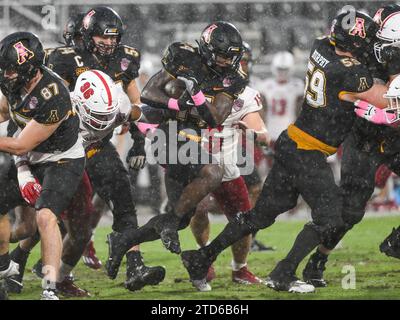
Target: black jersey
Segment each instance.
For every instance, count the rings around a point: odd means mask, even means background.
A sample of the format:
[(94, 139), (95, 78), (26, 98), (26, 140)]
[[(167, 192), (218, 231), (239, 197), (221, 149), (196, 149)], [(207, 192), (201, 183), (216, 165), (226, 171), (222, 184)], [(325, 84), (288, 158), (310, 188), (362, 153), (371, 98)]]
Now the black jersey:
[(373, 86), (373, 79), (367, 67), (354, 58), (340, 56), (335, 53), (335, 47), (330, 43), (327, 37), (315, 40), (310, 55), (306, 80), (306, 88), (302, 110), (294, 125), (314, 138), (329, 146), (336, 148), (341, 144), (350, 131), (356, 118), (353, 104), (340, 100), (340, 95), (348, 93), (358, 93), (366, 91)]
[(247, 77), (245, 73), (239, 69), (237, 72), (231, 72), (224, 74), (218, 73), (209, 68), (203, 63), (197, 47), (195, 47), (187, 43), (177, 42), (170, 45), (167, 49), (162, 59), (162, 63), (165, 70), (175, 78), (182, 72), (189, 70), (195, 74), (196, 78), (199, 82), (200, 87), (205, 96), (212, 102), (215, 96), (220, 93), (226, 94), (230, 96), (235, 100), (242, 91), (243, 91), (247, 83)]
[(74, 89), (76, 81), (80, 74), (89, 70), (94, 69), (102, 71), (111, 77), (116, 82), (122, 82), (124, 89), (128, 86), (131, 81), (138, 77), (138, 72), (140, 65), (140, 54), (137, 49), (124, 45), (120, 45), (115, 51), (111, 57), (105, 60), (86, 50), (67, 46), (48, 50), (48, 52), (46, 60), (48, 67), (58, 74), (69, 83), (69, 87), (71, 91)]
[[(247, 80), (246, 74), (240, 70), (223, 74), (218, 73), (204, 64), (197, 48), (187, 43), (177, 42), (171, 44), (166, 50), (162, 59), (162, 63), (164, 68), (169, 74), (175, 78), (179, 76), (180, 72), (184, 73), (185, 71), (190, 70), (195, 76), (199, 84), (202, 91), (209, 102), (212, 103), (216, 95), (221, 93), (227, 95), (233, 99), (236, 99), (246, 86)], [(187, 121), (182, 121), (178, 122), (178, 130), (187, 129), (191, 129), (199, 132), (201, 128), (207, 127), (206, 123), (199, 115), (195, 107), (190, 109), (190, 114)]]
[(43, 66), (41, 69), (43, 76), (31, 92), (27, 96), (6, 95), (9, 104), (11, 117), (17, 126), (22, 130), (29, 121), (33, 119), (41, 124), (50, 125), (62, 122), (53, 134), (46, 140), (37, 146), (33, 151), (44, 153), (56, 153), (66, 151), (76, 144), (78, 138), (79, 122), (78, 116), (73, 111), (69, 92), (61, 78), (49, 69)]

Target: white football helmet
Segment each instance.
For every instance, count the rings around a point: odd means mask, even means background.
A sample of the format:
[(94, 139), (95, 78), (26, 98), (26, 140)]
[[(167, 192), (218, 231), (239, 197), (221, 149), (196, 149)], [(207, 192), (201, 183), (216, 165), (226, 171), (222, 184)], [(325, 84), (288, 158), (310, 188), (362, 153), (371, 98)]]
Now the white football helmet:
[(396, 117), (393, 122), (398, 121), (400, 118), (400, 102), (399, 104), (400, 98), (400, 75), (394, 78), (391, 82), (389, 86), (389, 88), (384, 96), (388, 101), (388, 107), (385, 109), (392, 111), (396, 116)]
[(282, 51), (275, 54), (272, 61), (271, 68), (272, 74), (276, 77), (278, 81), (287, 81), (289, 78), (293, 70), (294, 64), (294, 58), (292, 54), (290, 52), (286, 51)]
[(383, 20), (379, 30), (378, 30), (376, 35), (381, 41), (376, 42), (374, 45), (375, 56), (380, 63), (384, 62), (381, 55), (382, 48), (386, 46), (395, 45), (400, 45), (396, 43), (400, 41), (400, 10), (399, 12), (395, 12), (391, 14), (385, 19)]
[(114, 83), (114, 81), (108, 75), (101, 71), (97, 70), (90, 70), (82, 73), (78, 78), (76, 82), (75, 88), (71, 95), (74, 107), (80, 118), (83, 123), (95, 130), (105, 130), (113, 124), (120, 107), (120, 86)]

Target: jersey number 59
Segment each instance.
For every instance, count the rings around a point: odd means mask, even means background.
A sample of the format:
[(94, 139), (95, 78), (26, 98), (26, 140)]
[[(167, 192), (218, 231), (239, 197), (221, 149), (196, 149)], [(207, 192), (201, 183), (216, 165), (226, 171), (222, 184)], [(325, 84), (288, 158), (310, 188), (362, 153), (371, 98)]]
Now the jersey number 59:
[(307, 102), (311, 107), (318, 108), (326, 106), (326, 96), (325, 92), (326, 88), (326, 80), (324, 72), (322, 70), (315, 68), (315, 66), (310, 60), (308, 63), (308, 68), (306, 77), (305, 96)]

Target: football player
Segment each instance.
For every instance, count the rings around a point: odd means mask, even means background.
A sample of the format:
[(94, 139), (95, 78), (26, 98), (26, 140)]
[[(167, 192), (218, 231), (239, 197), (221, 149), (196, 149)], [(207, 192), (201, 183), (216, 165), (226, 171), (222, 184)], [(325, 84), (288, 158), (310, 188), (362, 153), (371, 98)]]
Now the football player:
[[(352, 131), (343, 144), (343, 155), (341, 163), (341, 180), (340, 184), (343, 194), (343, 202), (342, 217), (345, 223), (345, 227), (331, 234), (329, 240), (324, 239), (315, 252), (311, 255), (303, 273), (303, 279), (317, 287), (325, 287), (327, 283), (323, 275), (329, 255), (336, 245), (353, 226), (361, 221), (364, 215), (367, 203), (373, 193), (375, 186), (375, 175), (379, 167), (384, 164), (399, 175), (399, 166), (396, 155), (400, 150), (398, 145), (399, 135), (397, 130), (385, 125), (379, 125), (369, 122), (364, 119), (358, 118), (355, 122)], [(375, 54), (368, 57), (370, 69), (376, 82), (384, 83), (394, 78), (395, 75), (400, 73), (398, 63), (400, 55), (391, 44), (399, 40), (400, 6), (396, 5), (388, 5), (378, 10), (374, 18), (380, 25), (377, 35), (379, 41), (374, 44)], [(357, 109), (360, 116), (365, 115), (368, 110), (368, 105), (362, 104)], [(387, 238), (380, 247), (386, 254), (391, 247), (386, 244)], [(377, 63), (375, 57), (379, 61), (383, 64)], [(367, 110), (361, 109), (364, 105)]]
[[(245, 181), (244, 176), (240, 176), (240, 171), (236, 164), (231, 157), (237, 153), (237, 143), (235, 136), (234, 126), (240, 125), (243, 128), (252, 130), (257, 142), (267, 145), (269, 144), (269, 136), (259, 112), (262, 108), (261, 98), (258, 91), (246, 86), (245, 90), (238, 97), (235, 101), (231, 113), (222, 125), (221, 133), (215, 134), (224, 138), (221, 142), (221, 152), (227, 158), (223, 166), (224, 174), (221, 185), (212, 194), (203, 199), (197, 207), (196, 212), (191, 220), (190, 225), (198, 245), (202, 247), (208, 243), (209, 237), (209, 227), (208, 212), (215, 212), (215, 207), (219, 213), (222, 210), (229, 220), (239, 212), (249, 211), (251, 207), (250, 203), (249, 194)], [(232, 265), (232, 281), (237, 283), (246, 284), (259, 284), (263, 282), (247, 268), (247, 258), (250, 248), (252, 235), (248, 235), (232, 245), (232, 252), (233, 256)], [(211, 288), (208, 284), (204, 283), (195, 282), (197, 289), (201, 291), (209, 291)], [(210, 267), (206, 281), (209, 282), (215, 277), (213, 267)]]
[[(183, 144), (197, 150), (197, 156), (187, 164), (183, 164), (178, 160), (176, 164), (166, 162), (165, 167), (165, 182), (169, 200), (168, 213), (154, 217), (145, 225), (124, 239), (126, 243), (134, 244), (161, 238), (165, 247), (172, 252), (180, 253), (180, 245), (177, 230), (187, 226), (198, 203), (209, 193), (216, 189), (220, 185), (222, 177), (222, 169), (214, 160), (206, 164), (201, 163), (201, 159), (212, 157), (200, 144), (202, 140), (201, 130), (209, 127), (214, 128), (223, 123), (231, 111), (234, 100), (244, 89), (246, 82), (245, 75), (240, 72), (239, 63), (243, 52), (241, 35), (235, 26), (227, 22), (220, 21), (208, 25), (202, 33), (198, 46), (193, 46), (187, 43), (177, 42), (172, 44), (166, 49), (162, 62), (164, 68), (150, 79), (143, 91), (141, 97), (143, 102), (175, 110), (180, 110), (180, 119), (177, 124), (172, 123), (165, 127), (168, 137), (173, 134), (173, 139), (177, 140), (178, 150)], [(121, 249), (116, 246), (110, 246), (110, 250), (108, 269), (110, 274), (117, 272), (121, 259)], [(173, 98), (166, 92), (167, 85), (179, 86), (175, 78), (183, 81), (187, 90), (179, 99)], [(167, 141), (165, 153), (168, 160), (169, 154), (177, 151), (170, 148), (171, 144)]]
[(264, 96), (266, 101), (264, 120), (269, 131), (273, 142), (276, 142), (281, 132), (287, 128), (290, 124), (294, 122), (298, 114), (301, 106), (304, 90), (304, 82), (300, 79), (293, 77), (294, 59), (293, 55), (289, 52), (283, 51), (275, 54), (272, 61), (271, 70), (274, 78), (267, 78), (259, 85), (260, 91)]
[(0, 80), (0, 87), (4, 97), (1, 103), (1, 121), (12, 119), (19, 129), (13, 137), (0, 138), (0, 150), (17, 155), (25, 155), (27, 159), (11, 166), (8, 173), (0, 179), (2, 186), (2, 215), (0, 219), (0, 279), (18, 274), (18, 265), (11, 261), (8, 252), (8, 243), (10, 235), (10, 228), (6, 212), (19, 205), (26, 205), (20, 192), (17, 176), (31, 171), (43, 187), (35, 206), (37, 213), (36, 220), (42, 243), (42, 258), (44, 266), (44, 275), (42, 299), (49, 300), (58, 300), (55, 290), (59, 271), (62, 247), (61, 235), (57, 223), (57, 218), (67, 207), (81, 180), (85, 163), (84, 152), (79, 131), (79, 120), (73, 111), (68, 90), (60, 78), (43, 65), (44, 51), (39, 39), (30, 32), (18, 32), (9, 35), (0, 42), (1, 67)]
[[(108, 7), (95, 7), (87, 12), (83, 18), (81, 31), (84, 44), (84, 48), (72, 47), (64, 47), (58, 48), (49, 55), (48, 65), (67, 82), (71, 91), (75, 88), (75, 84), (79, 75), (88, 70), (94, 69), (102, 71), (113, 79), (116, 83), (120, 83), (132, 103), (140, 103), (140, 93), (135, 82), (140, 64), (140, 54), (137, 49), (121, 44), (121, 38), (123, 34), (123, 24), (121, 19), (115, 11)], [(132, 197), (131, 186), (127, 172), (115, 148), (110, 141), (112, 132), (107, 136), (103, 137), (101, 141), (86, 148), (86, 154), (87, 160), (86, 169), (95, 192), (111, 207), (114, 219), (113, 226), (114, 234), (122, 235), (130, 232), (137, 227), (137, 221), (135, 205)], [(148, 268), (143, 263), (139, 248), (134, 248), (127, 253), (127, 279), (125, 283), (126, 287), (131, 290), (136, 290), (149, 283), (153, 284), (163, 279), (163, 274), (158, 267)], [(131, 126), (131, 133), (135, 143), (144, 143), (144, 136), (137, 130), (136, 126)], [(125, 245), (118, 243), (116, 239), (113, 244), (125, 248)], [(144, 156), (144, 148), (136, 148), (143, 153), (137, 156)], [(126, 248), (125, 254), (131, 248)], [(112, 279), (115, 275), (109, 274)]]
[[(83, 145), (86, 150), (90, 150), (92, 146), (101, 142), (103, 137), (108, 136), (117, 127), (124, 123), (137, 120), (140, 118), (147, 121), (146, 112), (148, 117), (153, 117), (157, 114), (166, 114), (165, 110), (152, 110), (146, 106), (140, 108), (136, 105), (132, 107), (129, 99), (120, 86), (114, 83), (112, 79), (102, 72), (97, 70), (91, 70), (85, 72), (78, 77), (75, 89), (71, 95), (74, 107), (81, 121), (80, 126), (80, 131), (83, 138)], [(77, 263), (90, 236), (90, 209), (86, 204), (91, 201), (91, 195), (90, 182), (86, 176), (83, 183), (89, 185), (89, 187), (79, 189), (80, 193), (75, 196), (64, 217), (67, 229), (67, 233), (64, 242), (64, 249), (57, 288), (63, 295), (81, 296), (88, 296), (87, 292), (73, 284), (72, 280), (68, 278), (73, 268)], [(126, 285), (130, 290), (139, 290), (147, 283), (156, 284), (162, 280), (166, 271), (160, 267), (149, 268), (142, 265), (139, 271), (135, 270)], [(164, 118), (157, 118), (161, 122)], [(166, 112), (172, 115), (173, 112)]]
[(306, 224), (296, 239), (293, 246), (286, 257), (278, 263), (267, 279), (267, 285), (275, 290), (304, 293), (314, 292), (314, 286), (301, 281), (296, 276), (296, 270), (300, 262), (319, 244), (321, 237), (326, 236), (343, 227), (342, 212), (341, 190), (335, 183), (332, 171), (326, 161), (327, 156), (336, 153), (338, 147), (350, 132), (355, 119), (353, 102), (357, 99), (369, 100), (380, 107), (384, 107), (385, 101), (382, 95), (386, 90), (386, 86), (373, 83), (372, 77), (367, 67), (362, 63), (364, 56), (372, 51), (377, 27), (374, 21), (368, 15), (355, 11), (354, 23), (346, 24), (347, 12), (339, 15), (334, 19), (329, 37), (318, 38), (314, 41), (308, 64), (306, 92), (301, 112), (295, 123), (289, 126), (280, 136), (275, 146), (275, 158), (273, 166), (264, 184), (263, 189), (254, 209), (246, 214), (240, 214), (228, 224), (224, 230), (211, 244), (196, 251), (185, 251), (181, 255), (184, 264), (192, 280), (204, 279), (210, 265), (225, 248), (248, 234), (272, 225), (278, 215), (295, 207), (300, 194), (312, 209), (312, 222)]

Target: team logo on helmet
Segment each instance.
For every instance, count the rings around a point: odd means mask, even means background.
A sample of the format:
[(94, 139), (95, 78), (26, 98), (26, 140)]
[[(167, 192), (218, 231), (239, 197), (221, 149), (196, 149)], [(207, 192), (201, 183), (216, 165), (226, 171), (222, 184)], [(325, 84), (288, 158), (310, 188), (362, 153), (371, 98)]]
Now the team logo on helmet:
[(13, 46), (15, 49), (17, 53), (18, 58), (17, 62), (20, 66), (21, 65), (35, 56), (34, 52), (33, 52), (24, 46), (22, 42), (21, 41), (16, 43)]
[(383, 24), (382, 23), (382, 13), (384, 9), (385, 8), (380, 8), (376, 13), (373, 18), (374, 21), (379, 25)]
[(84, 18), (82, 22), (83, 27), (86, 29), (90, 28), (89, 27), (91, 17), (95, 14), (95, 10), (91, 10)]
[(213, 31), (214, 30), (219, 27), (218, 26), (214, 24), (210, 26), (203, 32), (202, 37), (205, 43), (209, 44), (209, 43), (211, 39), (211, 35)]
[(365, 25), (365, 21), (363, 18), (357, 17), (356, 16), (355, 25), (350, 29), (349, 34), (354, 36), (358, 36), (362, 38), (365, 38), (366, 36)]

